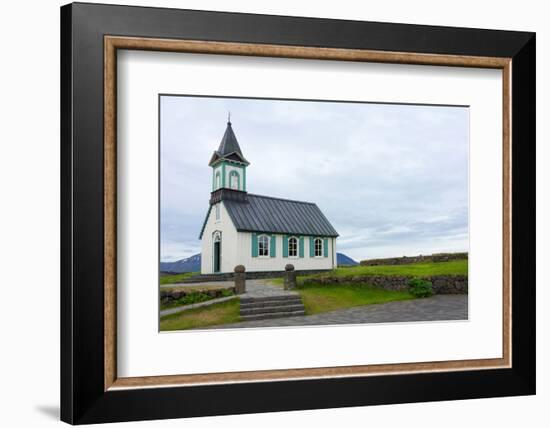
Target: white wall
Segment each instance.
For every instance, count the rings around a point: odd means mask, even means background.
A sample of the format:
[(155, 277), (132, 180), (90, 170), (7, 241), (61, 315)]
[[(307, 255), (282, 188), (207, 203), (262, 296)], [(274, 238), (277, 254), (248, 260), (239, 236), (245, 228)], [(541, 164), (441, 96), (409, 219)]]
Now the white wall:
[(213, 273), (213, 268), (212, 237), (214, 232), (218, 230), (222, 232), (221, 255), (221, 272), (233, 272), (234, 267), (240, 263), (237, 252), (234, 250), (237, 246), (238, 239), (237, 236), (237, 231), (231, 220), (223, 202), (220, 202), (220, 219), (216, 221), (215, 214), (215, 206), (213, 206), (204, 230), (202, 238), (201, 263), (201, 274), (208, 274)]
[(237, 249), (238, 257), (242, 264), (245, 265), (247, 271), (253, 272), (260, 271), (283, 271), (286, 264), (293, 264), (296, 270), (318, 270), (332, 269), (333, 265), (333, 260), (332, 255), (334, 251), (333, 239), (328, 239), (329, 251), (329, 257), (310, 257), (309, 241), (309, 237), (304, 237), (304, 257), (283, 257), (283, 235), (275, 235), (276, 239), (276, 257), (252, 257), (251, 246), (251, 234), (246, 232), (238, 232), (238, 245)]
[(222, 231), (221, 256), (221, 273), (233, 272), (235, 266), (241, 264), (245, 266), (246, 270), (251, 272), (262, 271), (275, 271), (284, 270), (285, 264), (292, 263), (296, 270), (325, 269), (331, 269), (336, 258), (335, 251), (334, 239), (328, 239), (329, 251), (329, 257), (309, 258), (309, 238), (304, 236), (304, 258), (283, 258), (283, 235), (276, 235), (276, 257), (252, 257), (251, 250), (251, 234), (246, 232), (238, 232), (232, 222), (222, 200), (220, 204), (220, 219), (216, 220), (214, 205), (211, 210), (202, 236), (201, 265), (201, 274), (208, 274), (213, 273), (213, 235), (215, 231)]
[[(59, 6), (67, 1), (49, 0), (32, 0), (24, 2), (6, 2), (1, 6), (1, 39), (11, 41), (3, 45), (3, 56), (12, 66), (2, 68), (0, 83), (2, 115), (5, 119), (0, 128), (0, 141), (7, 142), (0, 146), (0, 180), (2, 184), (2, 209), (0, 213), (1, 259), (0, 280), (0, 319), (2, 327), (3, 349), (12, 350), (1, 354), (0, 372), (6, 405), (2, 409), (3, 425), (11, 427), (58, 427), (59, 385), (59, 44)], [(550, 400), (550, 369), (547, 362), (550, 357), (550, 312), (544, 309), (550, 298), (550, 265), (544, 262), (550, 258), (550, 193), (547, 188), (550, 178), (550, 148), (549, 107), (550, 86), (549, 74), (550, 30), (546, 3), (538, 0), (510, 1), (490, 1), (466, 0), (448, 5), (436, 0), (397, 0), (384, 2), (279, 0), (262, 2), (242, 0), (102, 0), (101, 3), (114, 3), (347, 19), (537, 31), (538, 123), (537, 243), (538, 249), (537, 291), (538, 387), (537, 396), (335, 409), (157, 421), (123, 424), (127, 428), (144, 427), (231, 428), (298, 426), (333, 427), (363, 427), (367, 424), (382, 427), (461, 428), (488, 425), (506, 428), (521, 426), (543, 426), (548, 419), (547, 407)], [(21, 289), (32, 289), (33, 299), (21, 299)], [(24, 379), (33, 379), (32, 386)]]

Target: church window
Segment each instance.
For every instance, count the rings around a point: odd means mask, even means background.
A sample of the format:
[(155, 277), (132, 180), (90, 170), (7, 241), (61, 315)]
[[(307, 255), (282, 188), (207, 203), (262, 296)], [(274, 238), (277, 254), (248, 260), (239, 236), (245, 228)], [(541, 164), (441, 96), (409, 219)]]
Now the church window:
[(220, 220), (220, 205), (219, 203), (215, 205), (215, 216), (216, 220)]
[(235, 171), (231, 171), (230, 176), (230, 188), (234, 190), (239, 190), (239, 174)]
[(261, 256), (269, 256), (269, 237), (266, 235), (260, 235), (258, 239), (258, 255)]
[(288, 241), (288, 253), (289, 257), (297, 257), (298, 253), (298, 241), (296, 237), (290, 237)]
[(323, 243), (322, 239), (318, 238), (317, 237), (314, 241), (314, 253), (315, 257), (321, 257), (323, 254)]
[(221, 178), (220, 173), (218, 170), (215, 175), (215, 189), (219, 189), (221, 186)]

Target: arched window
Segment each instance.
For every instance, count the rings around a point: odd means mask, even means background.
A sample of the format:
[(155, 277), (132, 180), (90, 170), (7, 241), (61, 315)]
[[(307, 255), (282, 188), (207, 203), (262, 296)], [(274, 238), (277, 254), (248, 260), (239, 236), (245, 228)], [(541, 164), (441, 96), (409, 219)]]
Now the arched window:
[(317, 257), (321, 257), (323, 254), (323, 240), (320, 238), (316, 238), (314, 241), (314, 256)]
[(258, 238), (258, 255), (261, 256), (269, 256), (269, 240), (270, 238), (266, 235), (260, 235)]
[(215, 189), (219, 189), (221, 186), (221, 178), (220, 173), (218, 170), (215, 175)]
[(240, 184), (240, 180), (239, 173), (236, 171), (234, 170), (230, 172), (229, 178), (230, 184), (230, 188), (234, 190), (239, 190)]
[(298, 255), (298, 241), (296, 237), (290, 237), (288, 240), (288, 253), (289, 257), (297, 257)]

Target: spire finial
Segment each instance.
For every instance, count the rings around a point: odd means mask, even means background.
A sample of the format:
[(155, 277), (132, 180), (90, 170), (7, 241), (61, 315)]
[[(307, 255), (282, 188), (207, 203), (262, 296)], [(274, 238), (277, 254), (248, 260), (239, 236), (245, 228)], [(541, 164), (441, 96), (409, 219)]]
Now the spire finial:
[(231, 113), (232, 112), (228, 111), (228, 122), (227, 122), (230, 126), (231, 122)]

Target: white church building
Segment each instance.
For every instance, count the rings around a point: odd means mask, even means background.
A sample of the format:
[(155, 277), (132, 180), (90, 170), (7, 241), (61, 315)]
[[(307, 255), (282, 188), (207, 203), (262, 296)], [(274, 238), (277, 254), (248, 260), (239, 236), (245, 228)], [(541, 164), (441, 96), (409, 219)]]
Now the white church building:
[(244, 265), (247, 272), (283, 271), (286, 264), (293, 264), (296, 270), (329, 270), (337, 267), (336, 248), (337, 232), (315, 203), (292, 200), (247, 193), (247, 168), (250, 164), (243, 155), (229, 120), (226, 129), (217, 151), (213, 153), (209, 165), (212, 169), (212, 189), (208, 211), (200, 233), (202, 243), (201, 274), (209, 274), (233, 272), (235, 265)]

